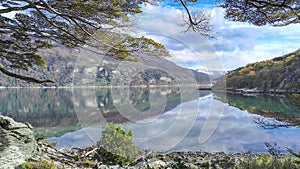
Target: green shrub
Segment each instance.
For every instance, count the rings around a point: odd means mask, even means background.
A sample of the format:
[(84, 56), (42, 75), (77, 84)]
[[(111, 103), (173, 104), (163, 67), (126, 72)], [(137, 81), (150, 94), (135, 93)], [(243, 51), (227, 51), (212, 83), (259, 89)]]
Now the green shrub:
[(25, 162), (20, 165), (19, 168), (26, 169), (56, 169), (57, 167), (51, 162), (43, 160), (41, 160), (37, 162)]
[(294, 158), (288, 157), (287, 157), (283, 159), (278, 158), (274, 158), (274, 156), (270, 155), (263, 155), (258, 157), (247, 159), (240, 159), (240, 161), (236, 164), (234, 168), (237, 169), (298, 169), (299, 167), (296, 162)]
[(98, 152), (97, 150), (96, 158), (104, 163), (104, 164), (113, 165), (120, 164), (118, 165), (124, 166), (133, 162), (134, 162), (134, 158), (138, 153), (138, 151), (134, 144), (133, 139), (133, 132), (130, 130), (127, 132), (119, 126), (115, 126), (114, 124), (110, 123), (109, 123), (106, 128), (102, 131), (102, 136), (100, 140), (97, 144), (99, 147)]
[(300, 164), (300, 151), (297, 153), (296, 153), (290, 149), (289, 148), (287, 149), (289, 153), (290, 153), (297, 164)]
[(34, 164), (29, 162), (26, 162), (22, 163), (20, 166), (19, 164), (19, 168), (26, 169), (33, 169), (34, 168)]

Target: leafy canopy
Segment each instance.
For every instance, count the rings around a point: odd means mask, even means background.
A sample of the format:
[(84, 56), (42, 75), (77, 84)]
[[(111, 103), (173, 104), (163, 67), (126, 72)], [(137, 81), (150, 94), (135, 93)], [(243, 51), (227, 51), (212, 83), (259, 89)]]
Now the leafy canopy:
[(225, 0), (222, 6), (225, 10), (225, 17), (234, 21), (248, 22), (258, 26), (266, 25), (268, 24), (274, 26), (285, 26), (291, 24), (300, 22), (300, 0)]
[[(225, 18), (229, 19), (233, 21), (244, 22), (248, 22), (255, 25), (260, 26), (264, 25), (281, 26), (285, 26), (290, 24), (299, 23), (300, 21), (300, 0), (215, 0), (221, 5), (219, 6), (225, 9)], [(201, 0), (179, 0), (184, 6), (188, 2), (198, 2)], [(193, 21), (192, 17), (190, 17), (190, 23), (198, 23), (195, 21)], [(190, 11), (186, 8), (188, 13)], [(199, 18), (198, 21), (199, 23)]]
[[(111, 49), (110, 54), (114, 57), (120, 59), (129, 59), (130, 53), (143, 48), (162, 50), (164, 54), (168, 54), (164, 46), (153, 41), (145, 38), (136, 39), (127, 35), (123, 35), (122, 29), (129, 26), (129, 16), (134, 14), (141, 13), (141, 4), (146, 3), (155, 3), (148, 0), (133, 0), (129, 1), (125, 0), (0, 0), (0, 46), (1, 44), (0, 53), (0, 71), (7, 75), (33, 82), (41, 83), (46, 82), (52, 82), (49, 80), (41, 80), (12, 73), (10, 70), (15, 69), (27, 70), (35, 66), (39, 66), (46, 67), (46, 63), (43, 57), (37, 53), (39, 50), (61, 45), (68, 47), (79, 47), (85, 45), (97, 48), (101, 50)], [(107, 43), (107, 39), (112, 36), (116, 36), (116, 34), (122, 34), (119, 40)], [(104, 40), (99, 36), (95, 36), (96, 32), (101, 32)], [(15, 14), (15, 17), (7, 17), (11, 13)]]

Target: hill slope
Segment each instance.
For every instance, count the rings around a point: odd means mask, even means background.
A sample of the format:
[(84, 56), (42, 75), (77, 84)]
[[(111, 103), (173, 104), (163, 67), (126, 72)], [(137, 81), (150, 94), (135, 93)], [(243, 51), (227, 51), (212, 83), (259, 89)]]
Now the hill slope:
[[(162, 57), (158, 57), (146, 55), (139, 53), (135, 53), (132, 57), (138, 59), (138, 62), (123, 61), (119, 61), (112, 58), (99, 55), (96, 53), (83, 51), (76, 52), (74, 49), (72, 50), (64, 48), (57, 48), (49, 50), (43, 51), (41, 53), (46, 60), (47, 68), (45, 69), (35, 67), (29, 72), (12, 70), (17, 73), (41, 79), (49, 78), (54, 80), (56, 84), (41, 84), (44, 86), (53, 86), (88, 85), (105, 86), (111, 84), (115, 86), (122, 85), (155, 85), (190, 84), (205, 83), (209, 82), (209, 76), (206, 74), (198, 72), (197, 71), (181, 67), (173, 63)], [(37, 86), (39, 84), (29, 83), (0, 74), (0, 84), (7, 87), (12, 86)]]
[(227, 88), (234, 90), (243, 88), (250, 89), (256, 88), (257, 91), (266, 92), (300, 92), (300, 50), (295, 51), (295, 52), (279, 57), (270, 60), (249, 64), (245, 67), (242, 67), (232, 71), (228, 72), (226, 76), (227, 80)]

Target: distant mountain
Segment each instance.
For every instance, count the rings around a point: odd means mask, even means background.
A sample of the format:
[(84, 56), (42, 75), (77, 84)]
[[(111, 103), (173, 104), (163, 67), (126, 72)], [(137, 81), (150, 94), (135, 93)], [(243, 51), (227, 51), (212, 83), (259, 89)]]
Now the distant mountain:
[(227, 87), (233, 90), (245, 88), (243, 89), (254, 89), (253, 91), (281, 93), (289, 92), (290, 93), (300, 92), (300, 50), (295, 51), (295, 52), (279, 57), (273, 59), (255, 63), (249, 64), (245, 67), (243, 67), (230, 71), (226, 75), (227, 83)]
[[(151, 56), (139, 53), (134, 53), (132, 57), (138, 59), (138, 62), (128, 61), (119, 61), (112, 58), (103, 56), (93, 52), (77, 51), (64, 48), (57, 48), (49, 50), (43, 51), (41, 53), (47, 61), (47, 68), (45, 69), (35, 67), (29, 72), (13, 70), (15, 73), (19, 73), (41, 79), (49, 78), (54, 80), (56, 84), (41, 84), (44, 86), (66, 86), (75, 85), (79, 86), (86, 85), (94, 85), (101, 86), (110, 85), (117, 86), (128, 85), (137, 86), (144, 85), (142, 86), (157, 85), (189, 85), (209, 82), (209, 77), (207, 74), (181, 67), (172, 62), (162, 57)], [(37, 86), (39, 84), (29, 83), (0, 74), (0, 83), (3, 86)]]
[(228, 72), (224, 71), (218, 70), (220, 71), (214, 70), (209, 70), (209, 71), (201, 69), (196, 69), (197, 73), (198, 72), (204, 73), (209, 75), (212, 80), (215, 79), (216, 79), (226, 74)]

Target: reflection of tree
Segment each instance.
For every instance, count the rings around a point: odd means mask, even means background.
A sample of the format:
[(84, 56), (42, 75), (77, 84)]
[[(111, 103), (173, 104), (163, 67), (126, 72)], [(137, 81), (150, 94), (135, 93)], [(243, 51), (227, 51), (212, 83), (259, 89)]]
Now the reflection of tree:
[(246, 96), (230, 94), (227, 94), (228, 103), (232, 106), (237, 107), (243, 110), (247, 110), (250, 113), (259, 115), (270, 118), (273, 118), (276, 122), (267, 121), (263, 120), (255, 120), (258, 124), (262, 124), (264, 126), (269, 126), (269, 128), (273, 128), (275, 126), (283, 127), (287, 125), (285, 124), (278, 124), (277, 122), (281, 122), (290, 124), (291, 125), (300, 125), (300, 107), (292, 104), (290, 99), (288, 97), (284, 98), (280, 97), (255, 96), (255, 97)]
[(277, 121), (291, 124), (295, 126), (300, 126), (300, 118), (298, 114), (298, 116), (286, 114), (282, 113), (284, 112), (280, 112), (265, 110), (257, 110), (255, 114), (256, 114), (267, 117), (275, 119)]
[[(173, 88), (163, 87), (165, 88), (130, 88), (127, 92), (121, 88), (97, 88), (75, 89), (70, 90), (66, 89), (6, 89), (0, 90), (0, 106), (1, 114), (11, 117), (21, 122), (29, 122), (35, 127), (67, 127), (72, 128), (78, 124), (90, 124), (99, 123), (101, 119), (100, 114), (108, 122), (120, 123), (128, 121), (119, 111), (115, 105), (119, 103), (123, 103), (125, 99), (129, 100), (131, 108), (136, 109), (138, 113), (131, 112), (127, 112), (138, 118), (138, 117), (149, 118), (173, 109), (178, 105), (184, 102), (196, 99), (201, 95), (205, 95), (210, 93), (199, 93), (199, 95), (195, 94), (195, 90), (188, 88), (171, 87)], [(162, 109), (147, 112), (152, 107), (162, 107)], [(165, 98), (165, 102), (160, 102), (158, 98)], [(115, 93), (116, 98), (112, 97)]]
[(254, 122), (262, 127), (262, 128), (267, 129), (273, 129), (283, 127), (287, 127), (285, 128), (293, 126), (295, 125), (292, 125), (286, 122), (279, 121), (275, 119), (260, 117), (259, 117), (255, 119)]
[(58, 126), (74, 124), (78, 123), (76, 115), (74, 111), (74, 107), (71, 98), (71, 93), (63, 88), (58, 90), (54, 89), (6, 89), (1, 91), (0, 100), (0, 109), (3, 115), (13, 117), (16, 121), (25, 122), (30, 122), (34, 127), (49, 126)]
[[(146, 118), (158, 115), (174, 108), (181, 103), (181, 96), (179, 88), (146, 88), (132, 87), (128, 89), (122, 88), (116, 88), (104, 89), (96, 92), (97, 103), (99, 109), (106, 121), (111, 122), (117, 123), (121, 123), (130, 120), (123, 116), (128, 115), (132, 117), (137, 120)], [(152, 107), (162, 107), (165, 109), (152, 109), (152, 111), (148, 111)], [(166, 97), (166, 103), (160, 102), (161, 97)]]
[(149, 99), (150, 91), (145, 88), (130, 88), (130, 96), (129, 96), (132, 106), (134, 106), (137, 110), (141, 111), (145, 111), (149, 109), (151, 105)]
[(275, 157), (280, 155), (281, 154), (281, 150), (280, 147), (277, 146), (277, 143), (272, 143), (274, 144), (267, 142), (266, 141), (265, 145), (268, 150), (268, 152), (270, 155), (275, 156)]
[[(194, 88), (174, 87), (162, 87), (152, 88), (132, 87), (128, 88), (117, 87), (113, 88), (79, 89), (73, 91), (73, 96), (75, 92), (75, 98), (76, 114), (84, 118), (82, 122), (92, 124), (101, 122), (99, 116), (103, 117), (106, 122), (121, 123), (126, 122), (133, 119), (136, 120), (143, 120), (154, 117), (163, 113), (167, 111), (171, 110), (181, 103), (196, 99), (201, 96), (204, 96), (210, 94), (210, 92), (203, 91), (199, 91)], [(128, 116), (133, 118), (127, 118)]]
[(111, 90), (107, 88), (104, 88), (100, 90), (97, 90), (95, 94), (96, 96), (98, 107), (100, 110), (101, 111), (105, 113), (109, 113), (108, 112), (104, 110), (112, 110), (112, 108), (115, 112), (116, 111), (113, 106), (113, 102), (111, 94)]

